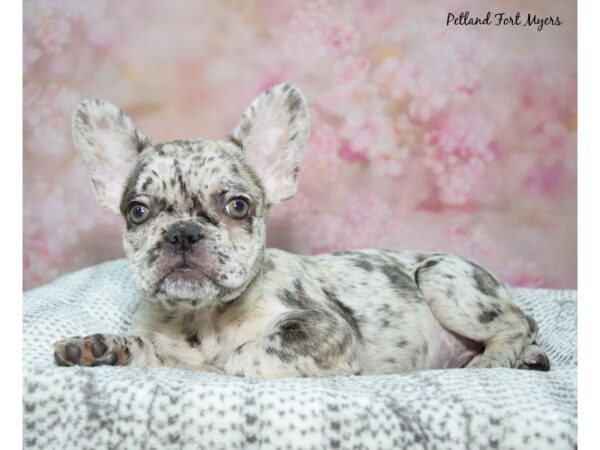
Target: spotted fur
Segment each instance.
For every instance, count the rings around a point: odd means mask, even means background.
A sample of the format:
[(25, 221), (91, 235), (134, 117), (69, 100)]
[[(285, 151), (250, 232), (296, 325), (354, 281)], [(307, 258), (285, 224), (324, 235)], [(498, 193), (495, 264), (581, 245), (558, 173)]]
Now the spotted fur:
[[(309, 114), (304, 96), (296, 87), (286, 84), (272, 87), (252, 102), (228, 141), (179, 140), (152, 145), (131, 119), (114, 106), (98, 100), (84, 101), (74, 114), (74, 140), (90, 173), (99, 203), (124, 217), (123, 243), (140, 299), (137, 321), (139, 330), (127, 335), (97, 335), (71, 338), (55, 344), (55, 358), (58, 365), (96, 365), (165, 366), (217, 371), (236, 376), (265, 377), (377, 374), (446, 367), (512, 367), (549, 370), (549, 361), (537, 342), (537, 323), (512, 303), (510, 290), (487, 270), (458, 256), (424, 252), (359, 250), (312, 256), (295, 255), (276, 249), (265, 249), (268, 209), (296, 193), (300, 159), (308, 138)], [(230, 214), (227, 204), (242, 199), (245, 215), (236, 218)]]

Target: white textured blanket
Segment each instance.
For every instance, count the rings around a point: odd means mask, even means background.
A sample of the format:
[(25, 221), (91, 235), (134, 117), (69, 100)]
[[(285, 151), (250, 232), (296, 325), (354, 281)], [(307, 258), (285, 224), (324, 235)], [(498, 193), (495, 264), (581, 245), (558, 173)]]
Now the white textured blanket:
[(537, 319), (540, 327), (540, 342), (550, 355), (552, 370), (546, 373), (506, 369), (462, 369), (427, 371), (399, 375), (271, 380), (254, 380), (164, 368), (133, 369), (124, 367), (66, 368), (54, 366), (52, 342), (66, 337), (104, 332), (121, 332), (130, 329), (136, 301), (126, 260), (118, 260), (83, 270), (26, 293), (24, 303), (24, 443), (26, 448), (55, 449), (186, 449), (209, 448), (238, 449), (272, 448), (303, 449), (343, 448), (354, 449), (436, 449), (457, 448), (480, 449), (562, 449), (575, 447), (577, 435), (577, 414), (576, 291), (516, 289), (516, 303)]

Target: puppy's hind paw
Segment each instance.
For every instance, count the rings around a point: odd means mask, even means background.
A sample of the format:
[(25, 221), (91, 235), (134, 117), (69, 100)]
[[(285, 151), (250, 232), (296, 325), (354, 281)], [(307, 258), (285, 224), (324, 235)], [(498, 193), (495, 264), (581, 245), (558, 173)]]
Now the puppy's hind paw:
[(550, 362), (544, 350), (535, 343), (526, 347), (517, 362), (517, 368), (526, 370), (549, 371), (550, 369)]

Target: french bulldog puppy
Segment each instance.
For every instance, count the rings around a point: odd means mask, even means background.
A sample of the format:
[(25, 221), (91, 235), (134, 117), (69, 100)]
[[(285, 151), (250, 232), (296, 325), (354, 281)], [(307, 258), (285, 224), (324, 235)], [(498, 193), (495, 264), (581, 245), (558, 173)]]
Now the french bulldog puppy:
[(184, 140), (152, 144), (123, 111), (101, 99), (81, 102), (73, 117), (73, 140), (91, 176), (99, 205), (124, 216), (123, 244), (140, 301), (136, 317), (138, 331), (117, 335), (100, 334), (66, 339), (55, 344), (55, 362), (62, 366), (128, 365), (133, 366), (165, 366), (251, 377), (295, 377), (394, 373), (436, 368), (493, 367), (549, 370), (549, 359), (536, 342), (538, 324), (513, 303), (509, 289), (487, 270), (460, 257), (442, 253), (406, 251), (355, 250), (310, 256), (298, 255), (275, 249), (266, 249), (266, 219), (270, 208), (296, 194), (300, 160), (309, 135), (309, 111), (303, 93), (288, 83), (269, 88), (251, 103), (228, 141)]

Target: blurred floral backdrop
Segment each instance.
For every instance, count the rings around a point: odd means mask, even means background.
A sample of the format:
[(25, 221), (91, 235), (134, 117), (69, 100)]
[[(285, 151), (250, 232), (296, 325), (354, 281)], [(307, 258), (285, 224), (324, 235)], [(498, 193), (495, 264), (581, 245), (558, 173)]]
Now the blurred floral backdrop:
[[(247, 104), (262, 90), (281, 81), (294, 82), (304, 90), (311, 104), (312, 124), (310, 143), (301, 172), (299, 195), (271, 211), (269, 245), (297, 252), (312, 253), (360, 247), (430, 249), (454, 252), (481, 262), (513, 285), (576, 288), (576, 3), (572, 1), (426, 1), (370, 0), (348, 1), (214, 1), (24, 0), (24, 284), (26, 289), (45, 283), (63, 273), (121, 256), (120, 219), (97, 207), (91, 185), (70, 140), (70, 116), (80, 99), (100, 97), (124, 107), (154, 142), (187, 137), (224, 138), (232, 130)], [(447, 13), (468, 10), (473, 17), (490, 11), (560, 17), (563, 25), (543, 27), (446, 26)]]

